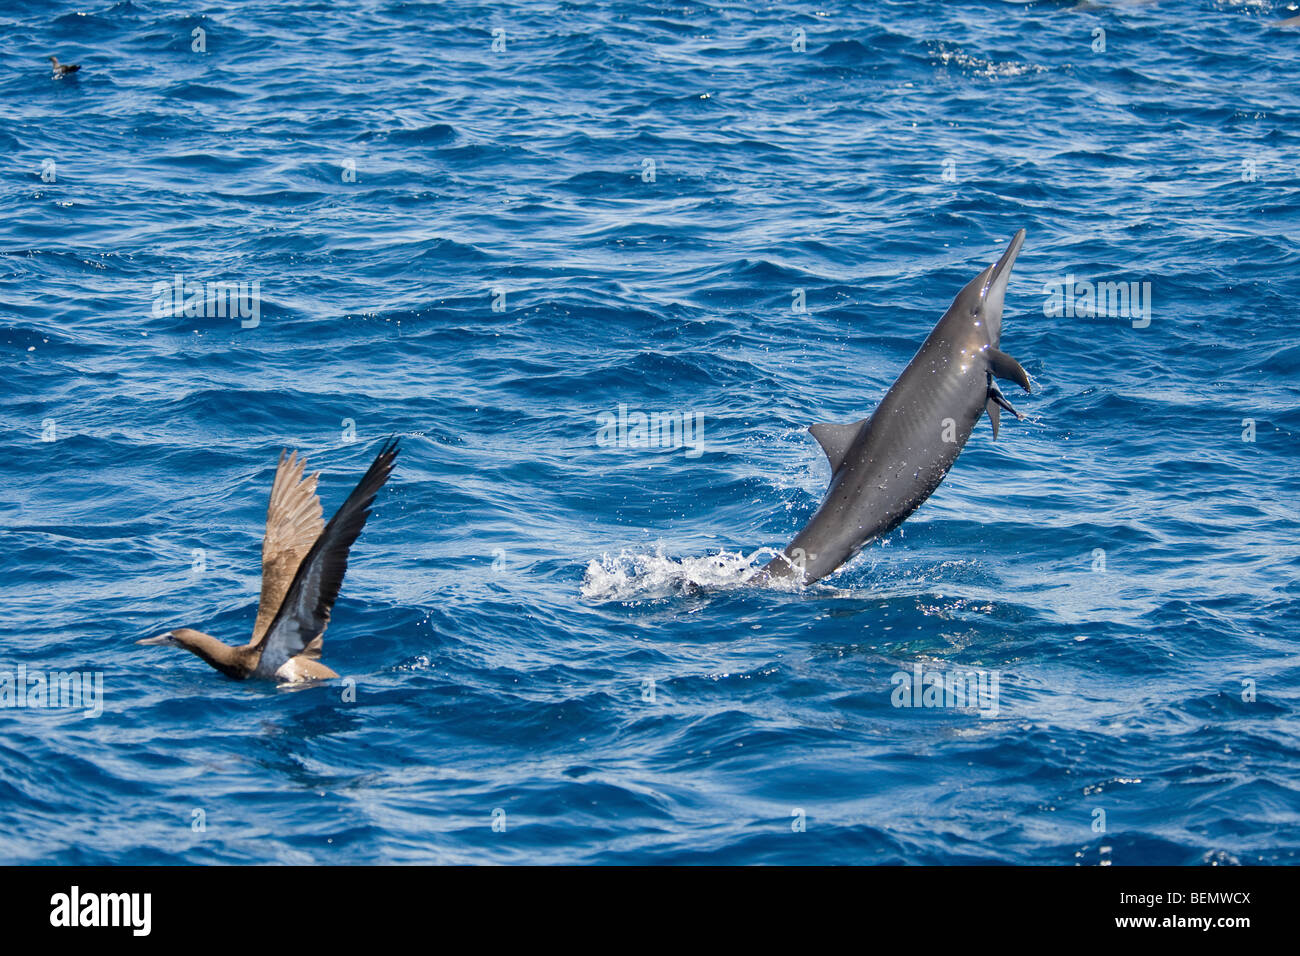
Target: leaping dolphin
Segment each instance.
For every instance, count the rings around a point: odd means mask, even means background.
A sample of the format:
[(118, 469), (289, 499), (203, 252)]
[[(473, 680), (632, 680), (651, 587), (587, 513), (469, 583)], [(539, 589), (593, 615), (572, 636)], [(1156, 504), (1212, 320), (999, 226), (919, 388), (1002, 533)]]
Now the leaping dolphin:
[(897, 527), (933, 493), (957, 458), (985, 409), (997, 439), (1001, 408), (1022, 419), (1003, 395), (993, 379), (1011, 380), (1028, 392), (1031, 386), (1022, 365), (999, 348), (1003, 302), (1012, 267), (1026, 234), (1020, 229), (1000, 259), (965, 286), (869, 418), (848, 424), (813, 424), (809, 429), (829, 458), (833, 477), (818, 511), (782, 552), (757, 574), (755, 580), (796, 578), (809, 585), (834, 571), (866, 545)]

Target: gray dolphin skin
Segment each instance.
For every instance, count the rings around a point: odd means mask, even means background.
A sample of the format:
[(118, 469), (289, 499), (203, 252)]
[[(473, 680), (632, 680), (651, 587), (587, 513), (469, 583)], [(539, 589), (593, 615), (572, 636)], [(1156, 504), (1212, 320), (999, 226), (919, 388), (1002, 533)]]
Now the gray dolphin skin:
[(833, 477), (818, 511), (783, 551), (755, 576), (755, 581), (795, 578), (808, 585), (833, 572), (867, 544), (897, 527), (933, 493), (957, 458), (983, 412), (988, 413), (996, 440), (1002, 408), (1022, 419), (995, 384), (995, 379), (1011, 380), (1029, 392), (1029, 380), (1020, 363), (999, 349), (1003, 303), (1011, 271), (1026, 234), (1021, 228), (998, 261), (965, 286), (869, 418), (846, 424), (814, 424), (809, 430), (828, 456)]

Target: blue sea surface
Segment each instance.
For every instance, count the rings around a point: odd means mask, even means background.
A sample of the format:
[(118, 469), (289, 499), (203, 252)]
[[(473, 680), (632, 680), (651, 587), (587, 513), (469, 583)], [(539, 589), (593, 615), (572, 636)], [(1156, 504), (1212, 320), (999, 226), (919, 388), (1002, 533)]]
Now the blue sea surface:
[[(1300, 852), (1300, 180), (1300, 96), (1294, 2), (1095, 3), (1043, 2), (331, 2), (264, 0), (217, 5), (0, 0), (0, 582), (0, 670), (100, 674), (104, 710), (0, 706), (0, 862), (86, 864), (243, 863), (1293, 864)], [(1023, 227), (1028, 235), (1007, 294), (1001, 344), (1033, 378), (995, 442), (984, 418), (943, 485), (907, 522), (822, 583), (800, 590), (743, 585), (816, 511), (831, 470), (806, 426), (867, 416), (961, 288)], [(403, 454), (357, 545), (325, 641), (324, 661), (348, 679), (294, 690), (228, 680), (183, 651), (133, 642), (184, 624), (242, 644), (256, 616), (265, 503), (281, 449), (300, 449), (316, 470), (328, 518), (390, 434), (402, 436)], [(183, 283), (257, 283), (254, 317), (188, 314), (166, 304), (177, 275)], [(647, 448), (600, 431), (622, 413), (689, 415), (695, 445)], [(991, 706), (905, 706), (915, 674), (998, 680)], [(1054, 289), (1133, 282), (1150, 315), (1056, 308)], [(48, 55), (82, 68), (54, 80)]]

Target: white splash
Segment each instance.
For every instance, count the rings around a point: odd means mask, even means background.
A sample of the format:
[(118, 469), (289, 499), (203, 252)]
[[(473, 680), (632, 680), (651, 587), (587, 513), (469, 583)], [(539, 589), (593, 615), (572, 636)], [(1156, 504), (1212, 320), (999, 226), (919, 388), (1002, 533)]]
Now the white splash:
[(992, 61), (973, 56), (960, 50), (950, 50), (941, 42), (934, 51), (940, 63), (946, 66), (951, 64), (971, 75), (986, 78), (1016, 77), (1028, 73), (1041, 73), (1047, 71), (1047, 67), (1030, 63), (1020, 63), (1011, 61), (999, 62)]
[[(581, 596), (586, 600), (623, 602), (659, 599), (693, 593), (704, 589), (719, 590), (739, 588), (750, 584), (750, 578), (778, 552), (770, 548), (761, 548), (750, 554), (723, 550), (716, 553), (698, 557), (673, 558), (665, 555), (658, 547), (653, 553), (621, 551), (616, 557), (606, 554), (588, 564), (581, 587)], [(801, 586), (787, 578), (780, 582), (768, 582), (763, 586), (797, 590)]]

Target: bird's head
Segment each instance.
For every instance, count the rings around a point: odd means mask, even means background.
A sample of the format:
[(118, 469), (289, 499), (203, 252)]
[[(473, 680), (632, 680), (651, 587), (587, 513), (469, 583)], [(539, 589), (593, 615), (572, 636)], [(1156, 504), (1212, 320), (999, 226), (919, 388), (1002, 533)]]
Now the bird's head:
[(194, 646), (197, 638), (202, 636), (200, 632), (186, 628), (179, 628), (136, 641), (137, 645), (158, 646), (178, 646), (188, 649)]

